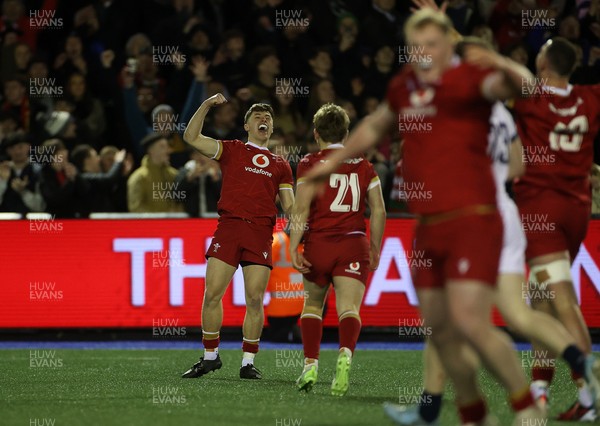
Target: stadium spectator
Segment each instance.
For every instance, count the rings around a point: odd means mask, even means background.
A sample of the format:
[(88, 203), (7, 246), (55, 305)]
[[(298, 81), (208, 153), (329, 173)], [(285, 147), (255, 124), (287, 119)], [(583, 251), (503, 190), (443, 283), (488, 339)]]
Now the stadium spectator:
[(307, 130), (307, 126), (298, 107), (297, 99), (294, 94), (298, 89), (299, 93), (298, 96), (305, 96), (303, 88), (296, 89), (288, 82), (283, 82), (276, 90), (273, 106), (274, 114), (274, 120), (277, 124), (277, 129), (280, 130), (285, 141), (284, 145), (292, 147), (302, 146), (304, 142)]
[(18, 126), (26, 131), (28, 131), (30, 127), (29, 113), (30, 107), (30, 103), (27, 95), (25, 82), (20, 78), (14, 76), (4, 81), (4, 101), (0, 109), (5, 112), (11, 113), (18, 118)]
[(254, 65), (255, 71), (255, 77), (253, 81), (248, 87), (251, 92), (255, 102), (264, 103), (271, 103), (276, 83), (276, 78), (280, 73), (280, 63), (275, 50), (270, 47), (265, 46), (261, 46), (252, 53), (251, 61)]
[(39, 156), (43, 157), (43, 164), (41, 172), (40, 184), (41, 192), (46, 204), (46, 211), (56, 217), (61, 218), (78, 218), (83, 217), (84, 207), (84, 201), (87, 196), (90, 189), (88, 182), (82, 179), (75, 166), (68, 161), (69, 152), (63, 142), (59, 139), (51, 139), (44, 142)]
[[(337, 98), (335, 90), (332, 81), (327, 79), (323, 79), (316, 83), (310, 87), (310, 94), (307, 113), (308, 117), (312, 117), (320, 107), (328, 103), (335, 103)], [(307, 119), (305, 116), (305, 120)]]
[(82, 179), (88, 182), (90, 189), (84, 201), (82, 208), (82, 212), (85, 217), (92, 212), (111, 212), (118, 211), (116, 203), (115, 193), (119, 190), (119, 185), (123, 182), (122, 177), (130, 174), (133, 165), (131, 160), (127, 159), (125, 150), (118, 151), (114, 156), (113, 166), (107, 172), (103, 172), (101, 168), (101, 158), (92, 146), (84, 144), (75, 147), (71, 155), (71, 160), (80, 174)]
[(333, 72), (335, 76), (336, 90), (343, 98), (350, 98), (352, 92), (351, 83), (352, 78), (360, 74), (364, 71), (362, 66), (363, 48), (359, 43), (359, 26), (357, 18), (349, 13), (341, 15), (338, 19), (337, 30), (336, 43), (331, 52), (331, 57), (333, 64)]
[(53, 67), (55, 73), (61, 82), (66, 83), (70, 75), (76, 72), (86, 75), (88, 70), (88, 65), (86, 60), (83, 55), (83, 42), (80, 36), (71, 33), (66, 39), (64, 43), (64, 50), (56, 56)]
[(184, 166), (180, 168), (176, 178), (176, 182), (178, 186), (186, 195), (184, 204), (186, 212), (192, 217), (201, 217), (205, 216), (209, 213), (215, 215), (217, 211), (217, 203), (220, 197), (222, 176), (218, 164), (214, 161), (207, 158), (194, 149), (191, 154), (191, 158)]
[(0, 211), (5, 212), (17, 212), (23, 214), (30, 212), (36, 212), (43, 211), (45, 207), (44, 201), (41, 195), (39, 185), (39, 175), (41, 168), (39, 165), (30, 162), (30, 140), (26, 135), (19, 133), (14, 133), (3, 142), (3, 147), (6, 151), (10, 160), (0, 163)]
[(231, 30), (223, 35), (223, 41), (213, 59), (211, 67), (211, 74), (226, 86), (230, 91), (234, 93), (239, 89), (246, 86), (249, 82), (247, 73), (248, 65), (248, 59), (246, 53), (246, 46), (244, 34), (238, 30)]
[[(115, 190), (113, 192), (113, 197), (112, 201), (115, 206), (116, 212), (128, 212), (127, 197), (127, 180), (131, 171), (129, 171), (121, 176)], [(109, 173), (115, 162), (115, 157), (119, 150), (116, 146), (109, 145), (102, 148), (99, 153), (100, 161), (100, 168), (103, 173)], [(128, 162), (133, 164), (133, 156), (129, 153), (125, 161), (126, 166)]]
[(396, 46), (400, 45), (403, 39), (402, 30), (404, 18), (396, 11), (396, 0), (372, 0), (372, 6), (365, 19), (362, 26), (366, 42), (371, 46), (378, 46), (387, 45)]
[(396, 70), (395, 66), (396, 62), (396, 55), (391, 46), (381, 46), (376, 52), (373, 58), (373, 63), (365, 75), (364, 79), (369, 83), (365, 91), (365, 96), (372, 96), (378, 99), (382, 99), (389, 81), (394, 74)]
[(331, 56), (328, 49), (322, 47), (318, 48), (315, 48), (308, 59), (308, 63), (310, 67), (310, 71), (303, 79), (304, 84), (312, 86), (325, 79), (332, 79), (332, 63)]
[(87, 87), (86, 77), (82, 74), (78, 72), (74, 72), (68, 78), (65, 90), (65, 99), (69, 101), (73, 107), (71, 113), (74, 119), (78, 121), (81, 133), (94, 140), (94, 145), (98, 145), (100, 138), (106, 127), (104, 110), (99, 100), (92, 96)]
[(127, 182), (128, 190), (128, 207), (130, 212), (140, 213), (149, 212), (178, 212), (183, 211), (182, 205), (177, 201), (184, 198), (177, 187), (175, 180), (178, 170), (170, 166), (169, 157), (171, 149), (167, 140), (163, 135), (156, 133), (149, 133), (141, 142), (141, 146), (147, 151), (142, 160), (142, 165), (132, 173)]

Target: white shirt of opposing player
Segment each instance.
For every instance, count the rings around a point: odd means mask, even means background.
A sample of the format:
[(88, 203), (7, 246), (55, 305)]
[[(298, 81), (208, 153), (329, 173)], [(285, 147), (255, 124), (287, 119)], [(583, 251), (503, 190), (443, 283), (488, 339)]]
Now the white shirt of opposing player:
[(510, 146), (517, 137), (517, 131), (515, 123), (510, 113), (501, 102), (497, 102), (493, 105), (490, 120), (490, 131), (488, 137), (488, 153), (493, 161), (492, 168), (496, 185), (497, 199), (498, 204), (501, 205), (509, 199), (505, 189), (505, 184), (507, 180), (509, 171), (509, 166)]

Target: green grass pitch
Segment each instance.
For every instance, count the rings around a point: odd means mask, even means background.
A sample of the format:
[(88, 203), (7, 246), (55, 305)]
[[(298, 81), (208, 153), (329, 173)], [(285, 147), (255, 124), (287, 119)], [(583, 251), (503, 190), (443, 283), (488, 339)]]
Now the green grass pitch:
[[(301, 370), (302, 352), (298, 350), (263, 350), (257, 355), (256, 364), (263, 372), (263, 381), (239, 380), (241, 351), (227, 350), (220, 351), (224, 366), (221, 370), (198, 379), (181, 379), (180, 375), (198, 358), (200, 351), (182, 350), (47, 350), (0, 350), (0, 425), (145, 425), (262, 425), (285, 426), (330, 425), (391, 425), (383, 413), (382, 403), (386, 401), (398, 402), (401, 397), (406, 401), (416, 398), (421, 387), (422, 367), (420, 351), (357, 351), (352, 365), (350, 390), (344, 398), (333, 397), (329, 393), (336, 357), (336, 351), (323, 351), (320, 360), (319, 380), (310, 393), (299, 393), (293, 384)], [(551, 395), (552, 416), (575, 400), (576, 393), (565, 366), (560, 361)], [(482, 373), (481, 380), (490, 408), (500, 419), (501, 425), (510, 425), (511, 415), (504, 391), (487, 375)], [(441, 425), (458, 425), (450, 386), (444, 398)], [(549, 420), (548, 425), (561, 424)]]

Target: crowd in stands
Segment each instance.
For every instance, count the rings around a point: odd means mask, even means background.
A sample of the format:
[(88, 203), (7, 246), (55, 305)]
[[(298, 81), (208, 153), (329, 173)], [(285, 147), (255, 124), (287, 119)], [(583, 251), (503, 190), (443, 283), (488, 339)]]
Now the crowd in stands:
[[(411, 12), (409, 0), (1, 0), (0, 29), (0, 212), (47, 212), (57, 217), (72, 218), (86, 217), (93, 212), (186, 212), (193, 217), (215, 214), (221, 177), (218, 164), (191, 150), (182, 139), (184, 127), (203, 100), (221, 91), (230, 102), (212, 110), (204, 130), (205, 135), (224, 140), (244, 138), (243, 114), (253, 102), (269, 102), (273, 107), (275, 128), (270, 149), (288, 159), (293, 169), (302, 156), (316, 149), (311, 126), (313, 113), (324, 103), (335, 102), (346, 110), (353, 124), (375, 109), (383, 98), (389, 79), (403, 67), (406, 48), (401, 27)], [(572, 82), (584, 84), (600, 83), (600, 0), (450, 0), (447, 12), (460, 34), (482, 36), (500, 51), (533, 70), (537, 49), (550, 37), (558, 34), (576, 43), (580, 57)], [(405, 207), (393, 183), (401, 153), (401, 136), (393, 132), (376, 148), (365, 154), (382, 180), (388, 210), (401, 210)], [(541, 19), (530, 25), (528, 11), (535, 11)]]

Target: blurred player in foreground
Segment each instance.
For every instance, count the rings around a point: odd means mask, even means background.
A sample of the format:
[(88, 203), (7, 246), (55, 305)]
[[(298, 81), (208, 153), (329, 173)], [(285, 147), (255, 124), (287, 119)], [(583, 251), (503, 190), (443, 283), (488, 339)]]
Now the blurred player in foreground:
[[(322, 334), (322, 313), (331, 283), (336, 293), (336, 308), (339, 320), (339, 348), (335, 377), (331, 386), (331, 395), (344, 396), (349, 389), (349, 373), (354, 351), (361, 327), (360, 310), (369, 270), (375, 270), (378, 266), (385, 221), (385, 210), (380, 181), (371, 164), (362, 157), (346, 159), (331, 177), (322, 194), (315, 194), (314, 187), (303, 185), (304, 175), (315, 165), (328, 161), (328, 157), (341, 148), (348, 135), (349, 117), (342, 108), (333, 104), (326, 104), (317, 111), (313, 118), (314, 136), (320, 148), (319, 152), (305, 156), (297, 167), (297, 185), (296, 200), (291, 219), (290, 251), (293, 265), (303, 274), (306, 297), (301, 317), (301, 326), (305, 360), (303, 371), (296, 383), (299, 390), (309, 391), (317, 380), (319, 351)], [(366, 235), (365, 210), (368, 203), (370, 210), (370, 239)], [(304, 234), (304, 252), (299, 252), (299, 243)]]
[(527, 69), (506, 58), (477, 46), (469, 46), (463, 63), (454, 53), (451, 21), (443, 13), (424, 8), (410, 17), (405, 26), (406, 39), (412, 50), (420, 53), (424, 60), (414, 61), (390, 82), (386, 101), (353, 131), (344, 150), (331, 157), (329, 162), (318, 166), (307, 177), (314, 182), (334, 172), (339, 162), (374, 145), (395, 122), (400, 130), (419, 119), (426, 125), (428, 131), (404, 132), (404, 170), (405, 187), (421, 187), (429, 197), (408, 197), (410, 210), (419, 216), (416, 231), (415, 249), (432, 261), (432, 268), (416, 270), (414, 281), (425, 325), (431, 328), (431, 341), (436, 347), (445, 370), (453, 382), (462, 424), (484, 424), (492, 421), (477, 385), (477, 365), (464, 349), (471, 348), (508, 392), (511, 405), (516, 414), (514, 425), (543, 418), (543, 414), (535, 405), (522, 369), (508, 337), (491, 323), (490, 316), (502, 242), (502, 221), (496, 207), (496, 192), (486, 145), (492, 101), (514, 97), (533, 76)]
[[(526, 296), (536, 296), (535, 292), (524, 291), (523, 286), (525, 279), (525, 260), (524, 255), (526, 241), (517, 207), (506, 191), (505, 184), (524, 173), (522, 147), (513, 118), (501, 102), (495, 102), (490, 119), (490, 131), (488, 139), (488, 150), (493, 162), (493, 169), (496, 186), (497, 202), (504, 226), (503, 243), (498, 274), (498, 284), (495, 303), (510, 329), (514, 332), (532, 341), (540, 342), (554, 353), (560, 354), (573, 370), (584, 376), (586, 369), (585, 355), (576, 345), (574, 339), (560, 323), (549, 315), (534, 311), (526, 305)], [(400, 425), (436, 425), (440, 413), (446, 377), (438, 355), (434, 347), (428, 343), (425, 348), (424, 390), (418, 407), (404, 407), (392, 404), (386, 405), (386, 413)], [(457, 47), (457, 52), (461, 52), (467, 44), (471, 43), (485, 46), (482, 40), (467, 36)], [(591, 375), (589, 381), (596, 380)]]
[[(526, 256), (530, 271), (529, 281), (550, 292), (551, 297), (531, 300), (533, 307), (553, 315), (563, 324), (586, 354), (591, 354), (591, 339), (582, 315), (574, 289), (570, 268), (586, 235), (591, 212), (590, 180), (589, 173), (593, 163), (593, 142), (600, 128), (600, 85), (582, 86), (569, 84), (570, 76), (576, 65), (576, 49), (567, 39), (556, 37), (545, 43), (535, 59), (539, 85), (525, 98), (516, 100), (514, 106), (518, 130), (523, 143), (526, 173), (514, 186), (515, 199), (519, 208), (528, 242)], [(579, 389), (579, 398), (568, 410), (559, 416), (560, 420), (592, 420), (596, 418), (600, 400), (600, 389), (597, 381), (586, 382), (580, 372), (572, 368), (571, 374)], [(543, 404), (548, 401), (548, 389), (554, 374), (554, 368), (550, 366), (532, 368), (532, 388), (535, 398)], [(589, 366), (598, 372), (598, 362), (592, 365), (592, 357), (587, 357)], [(542, 360), (539, 365), (549, 364)]]
[(268, 150), (267, 145), (273, 130), (273, 110), (268, 104), (253, 104), (246, 113), (244, 119), (244, 128), (248, 133), (248, 141), (244, 143), (238, 140), (225, 141), (212, 139), (201, 134), (204, 120), (210, 108), (224, 103), (227, 99), (221, 94), (216, 94), (203, 102), (190, 121), (184, 134), (185, 141), (206, 156), (219, 162), (223, 176), (221, 197), (218, 203), (219, 221), (211, 244), (206, 254), (207, 260), (206, 283), (202, 311), (202, 320), (204, 356), (183, 374), (182, 378), (196, 378), (220, 368), (222, 363), (218, 353), (219, 333), (223, 318), (222, 298), (238, 266), (242, 266), (245, 286), (246, 312), (243, 325), (243, 352), (240, 379), (262, 379), (262, 374), (254, 365), (254, 359), (258, 350), (264, 319), (263, 299), (272, 266), (272, 235), (277, 213), (276, 198), (278, 194), (283, 211), (288, 213), (294, 202), (292, 172), (288, 162)]

